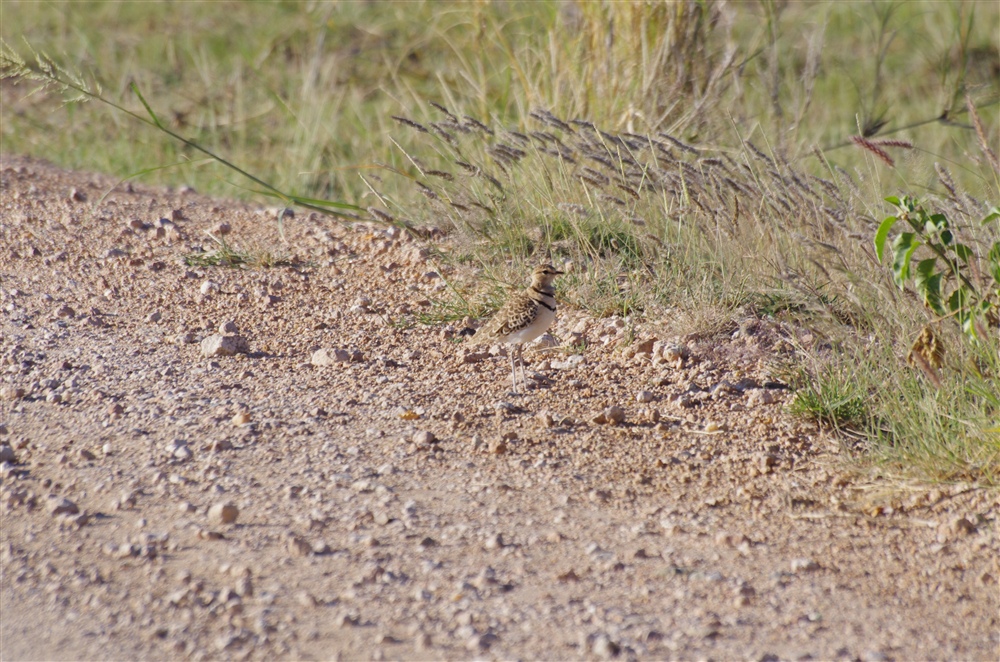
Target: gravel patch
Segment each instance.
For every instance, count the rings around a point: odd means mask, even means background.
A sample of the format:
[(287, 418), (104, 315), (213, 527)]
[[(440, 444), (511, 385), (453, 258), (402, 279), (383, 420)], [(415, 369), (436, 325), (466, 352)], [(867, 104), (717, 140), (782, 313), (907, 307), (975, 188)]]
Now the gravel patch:
[[(757, 319), (753, 335), (678, 336), (669, 310), (652, 324), (593, 318), (562, 304), (548, 339), (525, 350), (528, 393), (511, 395), (507, 357), (469, 351), (460, 327), (422, 327), (412, 316), (445, 292), (442, 281), (475, 283), (476, 272), (430, 262), (427, 247), (394, 228), (363, 224), (345, 228), (317, 215), (274, 210), (138, 185), (103, 196), (115, 179), (59, 170), (35, 159), (5, 155), (0, 162), (0, 304), (4, 311), (0, 464), (2, 638), (5, 659), (357, 659), (993, 659), (999, 645), (997, 494), (959, 484), (906, 490), (860, 480), (839, 468), (840, 443), (785, 413), (790, 391), (777, 387), (770, 366), (800, 330)], [(205, 248), (206, 231), (225, 234), (231, 247), (275, 244), (274, 214), (282, 214), (290, 266), (256, 270), (185, 266), (183, 256)]]

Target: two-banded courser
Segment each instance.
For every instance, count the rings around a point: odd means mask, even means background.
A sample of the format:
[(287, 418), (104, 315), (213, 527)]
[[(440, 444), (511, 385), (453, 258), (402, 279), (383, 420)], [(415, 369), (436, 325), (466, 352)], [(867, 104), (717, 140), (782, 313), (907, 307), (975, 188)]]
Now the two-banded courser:
[(478, 344), (506, 343), (512, 346), (511, 359), (513, 392), (517, 393), (515, 361), (515, 352), (517, 356), (517, 362), (521, 364), (522, 381), (526, 387), (522, 357), (522, 345), (536, 339), (548, 330), (555, 318), (557, 306), (553, 284), (554, 279), (564, 273), (545, 263), (535, 268), (532, 275), (532, 282), (529, 287), (511, 296), (508, 300), (497, 312), (475, 335), (472, 342)]

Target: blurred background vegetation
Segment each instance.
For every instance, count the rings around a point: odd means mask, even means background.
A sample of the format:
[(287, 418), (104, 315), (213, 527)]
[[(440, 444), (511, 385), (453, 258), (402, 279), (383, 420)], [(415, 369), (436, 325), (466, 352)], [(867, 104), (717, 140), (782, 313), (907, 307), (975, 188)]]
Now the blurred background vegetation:
[[(780, 367), (800, 392), (794, 410), (838, 429), (870, 466), (935, 479), (995, 482), (1000, 471), (997, 329), (974, 343), (893, 282), (890, 269), (873, 258), (873, 229), (892, 209), (882, 198), (909, 192), (947, 213), (983, 267), (997, 231), (978, 222), (1000, 199), (1000, 178), (988, 155), (1000, 151), (1000, 4), (990, 1), (821, 2), (689, 0), (674, 2), (24, 2), (0, 2), (0, 37), (29, 62), (32, 48), (80, 75), (106, 98), (144, 115), (133, 82), (170, 129), (208, 148), (287, 192), (373, 207), (387, 218), (442, 226), (454, 240), (442, 259), (474, 263), (495, 282), (519, 283), (525, 264), (542, 252), (581, 266), (563, 280), (566, 301), (600, 315), (627, 314), (655, 322), (679, 310), (704, 310), (716, 333), (727, 333), (746, 315), (779, 319), (814, 330), (815, 345), (797, 346)], [(187, 184), (204, 193), (248, 198), (248, 181), (152, 128), (96, 102), (74, 103), (15, 75), (0, 80), (2, 151), (43, 157), (63, 166), (127, 175), (178, 162), (143, 176), (144, 183)], [(653, 137), (675, 152), (680, 185), (643, 187), (625, 174), (629, 135)], [(552, 159), (537, 148), (548, 138), (518, 143), (540, 129), (560, 138), (580, 162), (607, 148), (609, 184), (580, 182), (580, 163)], [(950, 352), (932, 377), (905, 362), (911, 343), (929, 327)], [(493, 174), (493, 182), (427, 177), (431, 170), (453, 172), (458, 159)], [(394, 117), (428, 126), (446, 119), (454, 141), (434, 131), (424, 133)], [(595, 125), (540, 122), (537, 110)], [(470, 312), (459, 299), (441, 307), (457, 317)], [(669, 171), (652, 150), (641, 164)], [(496, 131), (468, 131), (467, 115)], [(859, 146), (858, 137), (902, 143)], [(977, 110), (981, 128), (976, 132), (967, 98)], [(727, 176), (736, 195), (719, 192)], [(623, 184), (612, 192), (616, 168)]]
[[(434, 115), (429, 99), (456, 112), (524, 131), (530, 109), (545, 108), (564, 118), (586, 118), (607, 131), (669, 132), (709, 148), (738, 146), (740, 137), (765, 141), (792, 156), (844, 144), (849, 135), (884, 122), (880, 135), (947, 114), (966, 127), (964, 95), (971, 92), (989, 125), (996, 128), (1000, 72), (997, 38), (1000, 10), (995, 2), (597, 2), (86, 2), (51, 3), (3, 1), (2, 38), (25, 55), (24, 43), (99, 82), (108, 98), (142, 111), (128, 84), (134, 82), (171, 127), (281, 186), (317, 196), (352, 200), (366, 191), (353, 170), (376, 161), (403, 161), (386, 137), (394, 131), (393, 114), (421, 121)], [(97, 104), (62, 105), (58, 96), (37, 95), (23, 98), (33, 87), (4, 82), (3, 150), (39, 155), (64, 165), (123, 174), (184, 159), (184, 147)], [(976, 138), (967, 128), (934, 122), (892, 135), (913, 140), (922, 152), (955, 164), (960, 180)], [(217, 175), (180, 168), (157, 172), (148, 181), (195, 184), (205, 192), (241, 195)], [(887, 188), (906, 175), (916, 186), (926, 186), (934, 173), (926, 167), (888, 176)], [(863, 161), (855, 149), (841, 148), (827, 154), (846, 168)]]

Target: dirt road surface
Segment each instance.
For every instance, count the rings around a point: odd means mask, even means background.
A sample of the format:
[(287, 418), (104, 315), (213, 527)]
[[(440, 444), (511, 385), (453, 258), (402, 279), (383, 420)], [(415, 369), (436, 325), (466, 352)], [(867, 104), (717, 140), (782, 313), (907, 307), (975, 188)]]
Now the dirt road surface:
[[(0, 655), (3, 659), (727, 659), (994, 660), (999, 657), (997, 495), (968, 485), (914, 486), (858, 479), (841, 467), (838, 441), (785, 413), (790, 394), (771, 371), (773, 359), (808, 341), (807, 332), (748, 317), (710, 335), (680, 335), (672, 312), (638, 327), (619, 319), (593, 319), (565, 304), (552, 330), (555, 346), (527, 350), (529, 393), (512, 395), (506, 356), (467, 346), (462, 323), (423, 325), (413, 317), (450, 298), (447, 283), (476, 286), (476, 271), (441, 266), (423, 244), (394, 229), (362, 224), (347, 228), (302, 211), (284, 219), (284, 244), (272, 211), (177, 190), (121, 185), (102, 201), (114, 178), (60, 170), (34, 158), (0, 157), (0, 269), (3, 319), (0, 502), (3, 526)], [(248, 269), (186, 265), (183, 255), (217, 246), (207, 234), (295, 259), (295, 265)]]

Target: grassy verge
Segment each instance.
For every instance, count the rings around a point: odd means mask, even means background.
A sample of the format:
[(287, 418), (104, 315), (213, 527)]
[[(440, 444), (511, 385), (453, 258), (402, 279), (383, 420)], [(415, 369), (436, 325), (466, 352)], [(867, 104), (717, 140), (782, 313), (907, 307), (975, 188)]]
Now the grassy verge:
[[(356, 204), (378, 217), (436, 223), (459, 241), (447, 259), (478, 264), (494, 282), (517, 282), (525, 263), (546, 257), (575, 265), (563, 284), (567, 301), (601, 315), (657, 316), (665, 307), (751, 309), (761, 316), (780, 314), (814, 328), (834, 351), (801, 352), (798, 412), (843, 430), (863, 461), (939, 480), (971, 479), (994, 484), (1000, 474), (996, 329), (971, 342), (909, 289), (901, 291), (871, 246), (879, 222), (892, 210), (882, 198), (909, 192), (946, 211), (974, 246), (989, 248), (997, 228), (977, 223), (1000, 198), (1000, 179), (987, 154), (997, 150), (1000, 59), (993, 29), (1000, 19), (996, 3), (611, 3), (195, 3), (178, 13), (171, 3), (3, 2), (2, 39), (23, 52), (21, 38), (99, 85), (106, 97), (140, 114), (145, 111), (129, 87), (136, 82), (169, 129), (218, 153), (283, 190)], [(3, 80), (2, 149), (32, 153), (71, 166), (127, 174), (185, 160), (189, 165), (150, 171), (146, 181), (193, 184), (203, 192), (248, 195), (232, 171), (200, 163), (190, 147), (95, 104), (68, 104)], [(930, 326), (949, 350), (934, 379), (905, 361), (909, 347)], [(476, 311), (478, 304), (459, 300), (436, 311), (443, 320)], [(982, 131), (974, 131), (965, 96), (980, 110)], [(985, 248), (972, 268), (986, 271)]]

